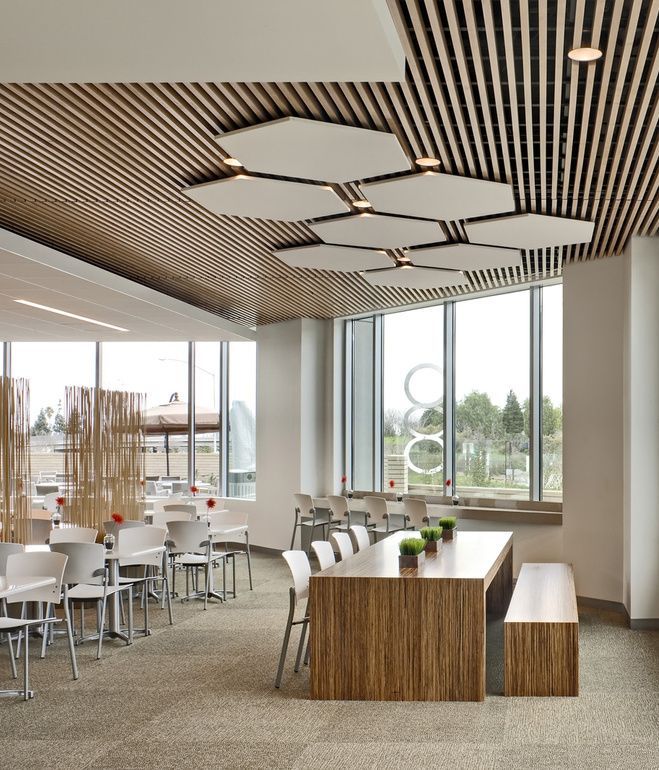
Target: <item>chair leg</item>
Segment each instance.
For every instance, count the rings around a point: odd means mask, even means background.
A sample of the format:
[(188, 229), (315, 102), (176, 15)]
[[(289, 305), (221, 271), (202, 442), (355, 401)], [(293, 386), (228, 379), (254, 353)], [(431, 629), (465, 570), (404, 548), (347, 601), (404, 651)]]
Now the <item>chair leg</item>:
[[(25, 701), (29, 700), (29, 636), (28, 629), (26, 626), (25, 631), (24, 668), (24, 693), (23, 693)], [(44, 636), (45, 639), (45, 633)]]
[(304, 646), (308, 624), (308, 620), (305, 619), (302, 625), (301, 635), (300, 637), (294, 670), (295, 673), (299, 672)]
[(100, 616), (98, 630), (98, 636), (97, 659), (100, 660), (102, 652), (102, 644), (104, 633), (105, 618), (106, 606), (106, 601), (107, 599), (105, 595), (99, 604), (97, 601), (97, 609), (100, 604)]
[[(48, 625), (44, 623), (42, 627), (43, 628), (42, 643), (41, 653), (40, 658), (45, 658), (49, 632)], [(45, 609), (45, 617), (49, 616), (50, 603), (47, 603)], [(29, 630), (27, 627), (25, 630), (25, 636), (27, 637)]]
[(304, 660), (304, 665), (308, 665), (309, 664), (310, 654), (310, 634), (307, 643), (306, 650)]
[(296, 510), (295, 518), (295, 522), (292, 536), (290, 549), (293, 550), (294, 548), (295, 539), (296, 531), (298, 527), (298, 514)]
[(128, 584), (128, 645), (133, 643), (133, 598), (132, 585)]
[(245, 533), (246, 541), (246, 549), (248, 569), (249, 581), (250, 587), (250, 591), (253, 590), (252, 576), (251, 559), (251, 555), (249, 541), (249, 536), (248, 532)]
[(78, 679), (79, 675), (78, 670), (73, 640), (73, 636), (71, 622), (69, 611), (68, 601), (64, 601), (64, 611), (69, 645), (69, 649), (73, 674), (73, 679)]
[(208, 563), (206, 564), (205, 577), (204, 605), (204, 610), (207, 610), (208, 595), (210, 588), (210, 579), (212, 567), (210, 557)]
[[(163, 577), (163, 592), (166, 591), (166, 597), (168, 610), (169, 620), (170, 625), (173, 625), (172, 600), (171, 594), (169, 588), (169, 582), (166, 571)], [(174, 572), (171, 576), (173, 577)]]
[(145, 624), (144, 628), (145, 636), (149, 634), (149, 613), (148, 590), (148, 585), (146, 581), (143, 584), (143, 594), (147, 595), (147, 598), (144, 602), (144, 616)]
[(280, 688), (284, 665), (291, 632), (295, 607), (294, 595), (293, 594), (294, 589), (291, 589), (289, 613), (286, 626), (278, 667), (275, 684), (276, 689)]
[[(15, 662), (11, 632), (6, 632), (9, 655), (10, 665), (13, 679), (16, 679), (18, 675), (17, 672), (16, 662)], [(7, 604), (6, 599), (3, 599), (1, 604), (2, 606), (2, 614), (5, 618), (8, 614), (7, 609)]]

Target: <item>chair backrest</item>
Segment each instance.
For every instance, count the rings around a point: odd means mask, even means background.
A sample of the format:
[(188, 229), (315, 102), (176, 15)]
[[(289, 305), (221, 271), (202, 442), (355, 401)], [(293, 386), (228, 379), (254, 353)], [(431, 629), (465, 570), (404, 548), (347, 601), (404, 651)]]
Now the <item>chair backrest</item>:
[(296, 599), (297, 602), (308, 596), (309, 583), (309, 579), (311, 575), (311, 567), (306, 552), (298, 550), (290, 550), (282, 552), (283, 557), (286, 561), (292, 574), (294, 584)]
[(51, 529), (49, 536), (49, 542), (52, 546), (53, 543), (95, 543), (98, 532), (95, 528), (75, 527), (60, 527)]
[(315, 541), (310, 544), (313, 549), (318, 561), (320, 570), (324, 570), (330, 567), (336, 563), (333, 547), (328, 541)]
[(364, 526), (358, 525), (354, 525), (350, 527), (350, 531), (353, 533), (357, 546), (358, 551), (364, 550), (370, 546), (370, 542), (369, 535), (367, 530)]
[(172, 481), (171, 489), (173, 494), (177, 494), (182, 493), (186, 491), (188, 487), (187, 482), (177, 481)]
[(31, 525), (29, 535), (29, 545), (44, 545), (49, 538), (51, 528), (51, 523), (49, 519), (39, 519), (33, 518), (31, 521)]
[(7, 559), (10, 554), (23, 552), (24, 546), (18, 543), (10, 543), (0, 542), (0, 576), (6, 575), (6, 567)]
[(364, 502), (367, 511), (372, 519), (379, 520), (383, 518), (387, 512), (387, 503), (385, 498), (376, 496), (364, 496)]
[(54, 512), (57, 506), (56, 502), (56, 498), (59, 496), (59, 492), (50, 492), (44, 495), (44, 498), (42, 507), (46, 510), (50, 512)]
[(145, 495), (149, 496), (153, 496), (157, 495), (157, 486), (155, 480), (151, 480), (147, 479), (145, 482)]
[(168, 524), (169, 531), (168, 536), (170, 553), (178, 554), (185, 553), (192, 553), (199, 554), (206, 553), (206, 546), (201, 545), (208, 540), (208, 527), (205, 521), (173, 521)]
[(404, 499), (404, 509), (407, 516), (414, 529), (419, 529), (427, 526), (428, 520), (427, 504), (424, 500), (409, 498)]
[(42, 496), (50, 494), (54, 494), (57, 496), (59, 493), (59, 485), (52, 483), (37, 483), (35, 484), (37, 495)]
[(351, 539), (349, 534), (345, 532), (334, 532), (331, 536), (337, 546), (342, 561), (352, 556), (354, 552)]
[(7, 603), (38, 601), (59, 604), (61, 600), (61, 594), (63, 579), (67, 558), (65, 554), (48, 551), (40, 551), (36, 552), (25, 552), (10, 554), (7, 559), (7, 581), (22, 577), (46, 576), (55, 578), (54, 584), (41, 588), (19, 593), (7, 599)]
[(193, 503), (183, 504), (185, 503), (176, 503), (174, 504), (165, 504), (162, 509), (166, 512), (177, 512), (188, 513), (191, 517), (195, 517), (197, 513), (197, 506)]
[(119, 561), (120, 566), (142, 565), (160, 567), (162, 563), (162, 552), (132, 556), (122, 554), (132, 554), (152, 548), (158, 548), (164, 545), (167, 534), (167, 530), (163, 527), (145, 525), (141, 527), (118, 529), (116, 537), (115, 549), (123, 556)]
[(343, 496), (329, 495), (327, 498), (333, 518), (343, 518), (345, 514), (349, 512), (349, 506), (347, 498)]
[(116, 536), (117, 532), (121, 529), (135, 527), (145, 527), (145, 522), (141, 520), (125, 520), (122, 522), (118, 523), (113, 520), (109, 520), (104, 522), (103, 523), (103, 529), (106, 534), (112, 534)]
[(161, 481), (165, 481), (167, 482), (174, 481), (178, 481), (182, 480), (180, 475), (175, 475), (177, 476), (161, 476)]
[(91, 542), (59, 542), (51, 545), (51, 552), (65, 554), (68, 558), (64, 572), (64, 583), (69, 584), (77, 584), (81, 583), (95, 585), (102, 585), (105, 573), (105, 549), (103, 545)]
[(294, 494), (295, 508), (302, 515), (313, 515), (315, 509), (311, 495), (300, 493)]
[(164, 528), (168, 528), (169, 522), (182, 521), (190, 521), (193, 515), (192, 513), (179, 511), (154, 511), (152, 515), (152, 522), (153, 526)]
[(208, 519), (211, 529), (216, 528), (236, 526), (248, 526), (248, 513), (236, 512), (225, 510), (220, 511), (213, 511), (208, 514)]

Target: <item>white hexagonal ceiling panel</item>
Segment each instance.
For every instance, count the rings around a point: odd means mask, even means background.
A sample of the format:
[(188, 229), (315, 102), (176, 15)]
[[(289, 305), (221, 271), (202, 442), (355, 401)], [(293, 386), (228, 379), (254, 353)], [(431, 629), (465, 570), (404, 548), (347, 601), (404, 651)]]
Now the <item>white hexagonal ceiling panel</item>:
[(217, 136), (216, 140), (224, 150), (237, 159), (250, 171), (280, 176), (319, 181), (340, 183), (408, 170), (410, 163), (395, 135), (384, 132), (306, 119), (287, 117)]
[(377, 211), (449, 221), (515, 211), (515, 203), (512, 187), (507, 184), (486, 181), (428, 171), (423, 173), (359, 185), (361, 190)]
[(488, 269), (521, 266), (521, 254), (519, 250), (459, 243), (439, 246), (413, 249), (407, 252), (414, 265), (430, 267), (470, 271)]
[(391, 249), (414, 245), (441, 242), (446, 240), (439, 223), (425, 220), (370, 214), (360, 214), (347, 217), (343, 217), (310, 224), (310, 229), (325, 242), (335, 244), (376, 248)]
[(307, 246), (275, 250), (275, 255), (292, 267), (344, 272), (353, 272), (393, 266), (392, 261), (384, 251), (369, 249), (321, 244), (315, 244)]
[(238, 175), (186, 188), (182, 192), (216, 214), (285, 221), (298, 221), (348, 212), (349, 208), (330, 187), (288, 181)]
[(465, 229), (470, 242), (506, 247), (529, 249), (585, 243), (591, 241), (594, 231), (594, 222), (544, 215), (526, 213), (466, 224)]
[(364, 279), (372, 285), (414, 289), (425, 289), (449, 287), (463, 285), (468, 282), (463, 273), (456, 271), (439, 270), (421, 267), (395, 267), (390, 269), (370, 271), (364, 274)]

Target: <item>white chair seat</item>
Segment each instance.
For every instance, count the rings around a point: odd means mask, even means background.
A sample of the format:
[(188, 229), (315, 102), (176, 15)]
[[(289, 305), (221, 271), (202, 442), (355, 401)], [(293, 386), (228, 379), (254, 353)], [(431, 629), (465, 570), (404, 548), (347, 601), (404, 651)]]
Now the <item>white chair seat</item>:
[(379, 533), (390, 533), (403, 530), (405, 528), (401, 526), (399, 527), (391, 526), (388, 530), (386, 524), (382, 524), (384, 525), (379, 525), (374, 527), (372, 531)]
[[(68, 590), (68, 598), (72, 600), (81, 601), (97, 601), (102, 599), (104, 594), (104, 587), (101, 585), (83, 584), (79, 584)], [(121, 590), (121, 586), (108, 586), (106, 590), (106, 595), (109, 596)]]
[(229, 535), (241, 535), (248, 531), (248, 527), (246, 526), (236, 525), (238, 526), (231, 526), (212, 528), (209, 532), (215, 537)]
[[(204, 566), (208, 561), (208, 557), (203, 554), (184, 554), (175, 556), (174, 561), (174, 566)], [(225, 552), (212, 552), (210, 559), (212, 561), (217, 561), (217, 560), (225, 557)]]
[(31, 620), (23, 620), (15, 618), (5, 617), (0, 617), (0, 631), (20, 629), (30, 625), (31, 624), (37, 624), (41, 621)]

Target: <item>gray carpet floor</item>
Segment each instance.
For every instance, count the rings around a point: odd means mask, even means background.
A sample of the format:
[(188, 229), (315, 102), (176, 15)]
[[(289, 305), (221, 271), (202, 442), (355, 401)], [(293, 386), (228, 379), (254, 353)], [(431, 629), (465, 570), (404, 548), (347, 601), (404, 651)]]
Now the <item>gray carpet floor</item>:
[[(582, 612), (580, 630), (581, 695), (575, 699), (502, 698), (502, 622), (488, 624), (488, 696), (484, 703), (404, 703), (314, 702), (307, 699), (308, 671), (293, 674), (294, 637), (281, 691), (272, 686), (287, 611), (289, 578), (281, 557), (254, 554), (255, 591), (251, 592), (242, 578), (237, 599), (203, 610), (201, 603), (175, 604), (175, 626), (167, 625), (166, 612), (152, 611), (153, 636), (137, 639), (131, 647), (108, 641), (101, 661), (95, 660), (95, 644), (78, 646), (80, 680), (72, 681), (64, 639), (58, 638), (43, 662), (32, 647), (32, 684), (37, 694), (33, 702), (0, 699), (0, 768), (178, 768), (484, 768), (659, 768), (659, 632), (629, 631), (617, 615), (596, 611)], [(10, 687), (5, 645), (0, 650), (0, 687)]]

